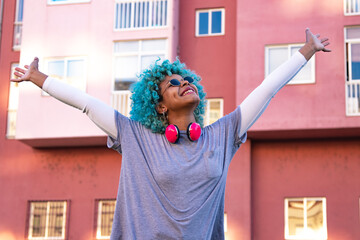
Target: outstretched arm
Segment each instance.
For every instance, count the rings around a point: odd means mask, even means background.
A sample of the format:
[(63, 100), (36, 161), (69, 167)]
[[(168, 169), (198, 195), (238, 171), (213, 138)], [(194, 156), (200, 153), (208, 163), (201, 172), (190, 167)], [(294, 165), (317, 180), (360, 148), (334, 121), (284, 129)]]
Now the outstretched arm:
[(250, 128), (261, 115), (269, 104), (272, 97), (297, 74), (310, 58), (318, 51), (331, 52), (326, 47), (329, 43), (327, 38), (319, 39), (320, 35), (313, 35), (310, 30), (306, 28), (306, 44), (298, 51), (300, 52), (294, 54), (293, 57), (279, 67), (268, 76), (240, 105), (242, 117), (240, 135), (241, 136)]
[(58, 80), (49, 77), (38, 70), (38, 63), (39, 59), (35, 58), (31, 64), (25, 66), (25, 69), (17, 68), (15, 74), (18, 78), (10, 80), (15, 82), (30, 81), (57, 99), (69, 105), (79, 109), (86, 113), (91, 120), (108, 135), (114, 138), (117, 138), (117, 132), (114, 114), (114, 109), (97, 99), (87, 94), (80, 90)]

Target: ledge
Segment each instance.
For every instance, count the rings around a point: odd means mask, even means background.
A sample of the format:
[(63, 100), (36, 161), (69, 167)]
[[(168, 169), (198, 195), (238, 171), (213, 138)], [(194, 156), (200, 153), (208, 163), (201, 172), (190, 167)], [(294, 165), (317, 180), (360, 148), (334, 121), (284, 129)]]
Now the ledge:
[(106, 146), (107, 137), (105, 136), (99, 136), (97, 137), (85, 137), (63, 138), (57, 138), (35, 139), (15, 139), (29, 146), (36, 148), (42, 148), (63, 147), (83, 147), (102, 146)]
[(313, 139), (336, 138), (360, 138), (360, 127), (356, 128), (346, 128), (324, 129), (301, 129), (279, 130), (270, 130), (248, 131), (248, 138), (252, 140), (272, 140), (295, 139)]

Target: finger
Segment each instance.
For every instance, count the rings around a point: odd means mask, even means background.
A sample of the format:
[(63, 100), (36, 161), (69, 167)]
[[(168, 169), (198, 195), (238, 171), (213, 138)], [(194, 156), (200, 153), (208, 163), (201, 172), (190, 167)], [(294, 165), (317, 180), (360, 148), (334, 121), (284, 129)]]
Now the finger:
[[(24, 74), (24, 73), (27, 71), (21, 68), (17, 67), (14, 69), (18, 72), (20, 72)], [(16, 72), (15, 71), (15, 73), (16, 73)]]
[(330, 44), (329, 42), (325, 42), (327, 43), (323, 43), (323, 45), (324, 47)]
[(18, 72), (14, 72), (14, 74), (16, 77), (20, 77), (20, 78), (24, 75)]
[(9, 80), (12, 82), (20, 82), (23, 80), (19, 78), (13, 78)]
[(331, 52), (333, 50), (325, 48), (321, 51), (326, 52)]
[(23, 66), (27, 69), (29, 69), (29, 65), (27, 65)]
[(329, 40), (328, 38), (323, 38), (322, 40), (321, 38), (321, 43), (322, 43)]
[(318, 34), (314, 35), (318, 38), (320, 37), (320, 34)]

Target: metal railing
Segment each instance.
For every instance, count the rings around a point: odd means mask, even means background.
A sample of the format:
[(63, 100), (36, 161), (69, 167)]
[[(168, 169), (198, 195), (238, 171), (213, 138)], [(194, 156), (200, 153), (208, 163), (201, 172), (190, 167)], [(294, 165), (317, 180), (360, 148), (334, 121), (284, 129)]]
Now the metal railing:
[(346, 89), (346, 115), (351, 116), (360, 116), (360, 80), (357, 82), (353, 82), (355, 81), (350, 82), (346, 82), (345, 91)]
[(360, 15), (360, 0), (344, 0), (344, 14), (347, 15)]
[(150, 28), (163, 27), (167, 26), (168, 8), (168, 0), (146, 0), (148, 1), (140, 0), (117, 0), (115, 7), (115, 29), (118, 30), (127, 29)]
[(129, 91), (116, 91), (112, 93), (112, 107), (125, 116), (129, 117), (130, 116), (131, 104), (130, 95), (131, 97), (131, 92)]

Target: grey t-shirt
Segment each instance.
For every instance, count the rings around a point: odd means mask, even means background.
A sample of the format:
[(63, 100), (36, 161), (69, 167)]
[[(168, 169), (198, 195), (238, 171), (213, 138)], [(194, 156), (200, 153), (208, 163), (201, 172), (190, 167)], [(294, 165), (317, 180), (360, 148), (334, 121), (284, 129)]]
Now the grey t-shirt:
[(246, 139), (246, 134), (239, 136), (240, 131), (241, 111), (239, 106), (236, 110), (211, 125), (204, 128), (198, 141), (192, 142), (186, 137), (186, 131), (181, 131), (179, 143), (171, 144), (166, 138), (164, 134), (157, 134), (153, 133), (138, 122), (131, 120), (116, 112), (115, 116), (118, 133), (117, 139), (108, 138), (108, 147), (115, 149), (122, 154), (122, 163), (116, 205), (112, 230), (111, 239), (139, 239), (143, 240), (154, 239), (224, 239), (223, 219), (224, 213), (224, 199), (226, 179), (230, 162), (238, 148)]

